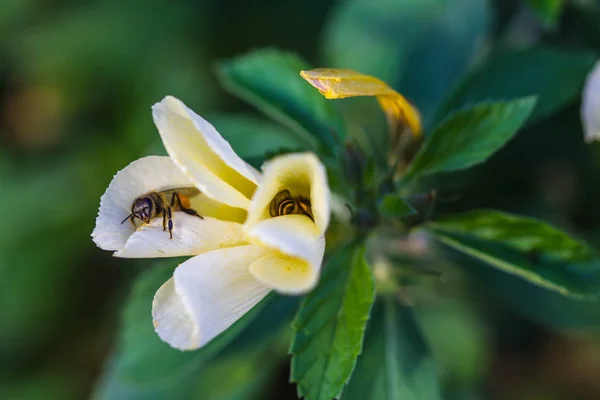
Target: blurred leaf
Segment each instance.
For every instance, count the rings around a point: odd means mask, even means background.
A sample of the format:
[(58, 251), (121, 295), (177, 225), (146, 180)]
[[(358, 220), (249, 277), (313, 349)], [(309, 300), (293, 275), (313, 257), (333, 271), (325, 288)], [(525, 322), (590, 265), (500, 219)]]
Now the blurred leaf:
[(392, 217), (403, 217), (416, 214), (416, 210), (408, 203), (397, 194), (387, 194), (381, 201), (378, 206), (379, 211), (383, 216)]
[(535, 98), (530, 97), (507, 102), (483, 103), (456, 112), (443, 121), (427, 138), (413, 160), (405, 174), (404, 179), (408, 180), (420, 176), (441, 172), (446, 172), (464, 169), (484, 161), (503, 146), (514, 136), (533, 110), (535, 103)]
[(494, 268), (482, 268), (481, 261), (466, 255), (455, 253), (458, 257), (456, 263), (480, 284), (480, 292), (486, 296), (491, 296), (521, 315), (532, 320), (560, 329), (600, 329), (600, 301), (575, 298), (565, 296), (555, 291), (551, 291), (513, 274), (507, 274), (502, 270)]
[(468, 105), (483, 101), (489, 101), (508, 100), (521, 97), (536, 95), (538, 101), (535, 109), (530, 118), (530, 123), (546, 117), (573, 101), (579, 98), (586, 76), (594, 64), (596, 58), (594, 54), (589, 52), (577, 52), (538, 47), (525, 50), (511, 50), (498, 53), (489, 57), (463, 80), (454, 92), (450, 94), (436, 114), (436, 120), (440, 121), (453, 111)]
[[(85, 169), (85, 165), (70, 162), (68, 163), (61, 163), (43, 170), (35, 170), (30, 173), (21, 171), (14, 174), (16, 178), (12, 183), (8, 182), (0, 197), (0, 208), (9, 210), (17, 204), (39, 225), (39, 229), (46, 230), (73, 225), (73, 218), (85, 220), (84, 216), (91, 200), (84, 191), (79, 192), (77, 196), (48, 196), (52, 193), (72, 193), (74, 187), (78, 187), (82, 183), (78, 174), (79, 168)], [(3, 222), (0, 226), (0, 247), (10, 248), (24, 242), (30, 234), (31, 225), (22, 223), (23, 215), (19, 213), (5, 213)], [(44, 201), (39, 200), (40, 195), (44, 196)]]
[(365, 399), (376, 400), (419, 400), (423, 399), (432, 400), (441, 399), (440, 391), (435, 362), (423, 338), (419, 327), (411, 309), (400, 305), (395, 298), (387, 296), (378, 300), (375, 304), (367, 333), (363, 354), (359, 358), (353, 376), (343, 394), (343, 400), (361, 400)]
[[(4, 362), (0, 362), (0, 373), (6, 368), (10, 371), (18, 370), (20, 363), (27, 362), (27, 356), (36, 352), (61, 329), (61, 322), (69, 308), (72, 271), (81, 266), (77, 262), (84, 251), (89, 250), (89, 246), (79, 246), (71, 247), (76, 239), (72, 240), (72, 235), (66, 230), (53, 230), (50, 237), (44, 234), (31, 234), (29, 243), (22, 243), (10, 249), (0, 247), (0, 313), (2, 317), (2, 329), (0, 329), (0, 357)], [(31, 243), (36, 243), (34, 252)]]
[(291, 372), (291, 381), (296, 382), (299, 395), (309, 400), (329, 400), (340, 395), (342, 389), (350, 377), (357, 358), (361, 351), (364, 331), (374, 297), (374, 284), (370, 268), (366, 261), (364, 245), (351, 244), (343, 248), (329, 260), (323, 269), (323, 273), (318, 286), (304, 300), (293, 324), (295, 335), (289, 351), (292, 355)]
[(331, 67), (348, 68), (378, 77), (402, 93), (420, 110), (424, 121), (428, 121), (437, 104), (467, 68), (478, 48), (488, 35), (490, 21), (488, 1), (484, 0), (459, 0), (455, 1), (441, 0), (352, 0), (343, 2), (334, 10), (325, 35), (324, 55), (327, 65)]
[(272, 295), (267, 297), (224, 332), (199, 350), (184, 352), (172, 348), (158, 337), (152, 324), (151, 312), (152, 302), (156, 290), (171, 277), (178, 260), (157, 262), (154, 268), (148, 270), (138, 278), (130, 295), (123, 315), (122, 332), (114, 359), (115, 359), (112, 369), (116, 371), (113, 379), (127, 381), (143, 386), (168, 386), (182, 379), (187, 375), (197, 370), (200, 366), (219, 352), (233, 340), (256, 316), (265, 305), (272, 299)]
[(43, 372), (37, 372), (29, 375), (25, 378), (8, 381), (0, 381), (0, 398), (14, 400), (60, 400), (81, 398), (84, 391), (82, 382), (78, 380), (75, 371), (68, 371), (56, 365), (52, 365)]
[(68, 290), (80, 265), (82, 254), (91, 249), (93, 245), (89, 237), (93, 224), (98, 199), (86, 188), (85, 181), (93, 170), (79, 161), (70, 160), (50, 166), (44, 164), (24, 165), (9, 171), (12, 179), (0, 179), (0, 207), (6, 210), (15, 210), (4, 214), (3, 223), (0, 227), (0, 307), (3, 323), (0, 332), (0, 352), (3, 358), (11, 360), (9, 364), (17, 370), (17, 363), (25, 361), (29, 352), (35, 352), (59, 330), (62, 319), (68, 312), (72, 291)]
[(286, 358), (286, 349), (289, 343), (289, 326), (285, 326), (284, 332), (272, 332), (254, 341), (252, 345), (241, 348), (234, 348), (219, 356), (196, 377), (195, 390), (196, 398), (200, 400), (228, 400), (263, 399), (270, 393), (268, 384), (272, 381), (277, 369)]
[(475, 384), (488, 373), (490, 349), (487, 342), (489, 333), (486, 318), (475, 303), (440, 296), (434, 303), (430, 301), (414, 308), (415, 316), (437, 362), (441, 368), (442, 382), (451, 381), (466, 384)]
[(527, 5), (531, 8), (541, 22), (544, 27), (548, 29), (554, 28), (563, 10), (564, 4), (564, 0), (526, 0)]
[(321, 142), (321, 149), (332, 155), (335, 145), (345, 134), (341, 117), (329, 102), (300, 77), (300, 71), (310, 68), (308, 64), (292, 53), (271, 49), (262, 49), (238, 57), (222, 63), (218, 67), (218, 75), (224, 87), (233, 94), (252, 104), (269, 116), (285, 124), (298, 134), (300, 138), (315, 149)]
[(290, 325), (293, 313), (298, 307), (299, 297), (281, 296), (266, 306), (260, 314), (239, 337), (210, 363), (204, 366), (199, 374), (193, 377), (194, 383), (195, 398), (202, 400), (214, 400), (221, 399), (225, 400), (264, 399), (270, 388), (268, 384), (273, 378), (277, 368), (287, 359), (286, 351), (290, 342), (292, 331)]
[(581, 298), (592, 297), (598, 294), (600, 279), (600, 262), (590, 248), (574, 239), (565, 233), (543, 222), (530, 218), (521, 217), (490, 210), (479, 210), (431, 222), (426, 228), (441, 242), (457, 251), (503, 271), (517, 276), (543, 288), (557, 292), (563, 295)]
[[(20, 72), (37, 80), (51, 81), (71, 90), (70, 96), (76, 96), (76, 101), (85, 103), (99, 95), (90, 96), (91, 89), (108, 90), (102, 86), (110, 82), (114, 93), (114, 80), (124, 84), (132, 83), (131, 77), (154, 63), (149, 61), (154, 58), (158, 48), (169, 42), (193, 21), (198, 22), (198, 18), (202, 18), (203, 13), (197, 13), (192, 21), (189, 9), (181, 7), (172, 7), (159, 0), (149, 0), (141, 8), (137, 1), (114, 2), (110, 1), (89, 2), (74, 4), (63, 11), (52, 14), (53, 18), (44, 18), (31, 28), (10, 36), (9, 55), (19, 62)], [(76, 62), (71, 56), (77, 54)]]
[(0, 42), (7, 36), (13, 26), (17, 26), (29, 17), (33, 10), (34, 10), (35, 2), (31, 0), (25, 0), (21, 1), (6, 1), (0, 2)]
[[(244, 331), (224, 349), (211, 358), (203, 358), (202, 362), (177, 367), (173, 376), (167, 376), (171, 372), (165, 369), (166, 379), (141, 382), (130, 379), (119, 372), (119, 347), (107, 366), (96, 388), (94, 399), (158, 400), (168, 398), (181, 399), (228, 399), (232, 396), (237, 399), (246, 398), (260, 398), (257, 393), (262, 393), (263, 385), (270, 377), (275, 365), (285, 357), (285, 348), (289, 342), (289, 323), (298, 302), (296, 297), (277, 297), (276, 301), (270, 301)], [(262, 368), (258, 372), (255, 367), (259, 362)]]
[(232, 114), (228, 115), (221, 114), (210, 117), (209, 121), (214, 125), (219, 132), (230, 144), (239, 156), (245, 159), (254, 158), (261, 158), (266, 154), (280, 151), (282, 149), (308, 150), (307, 144), (302, 141), (292, 132), (278, 124), (265, 120), (249, 116)]

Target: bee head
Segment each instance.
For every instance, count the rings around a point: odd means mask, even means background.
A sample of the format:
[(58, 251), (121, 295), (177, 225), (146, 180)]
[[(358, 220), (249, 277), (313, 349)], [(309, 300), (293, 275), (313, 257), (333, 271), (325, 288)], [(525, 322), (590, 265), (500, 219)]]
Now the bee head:
[(140, 219), (146, 223), (149, 223), (152, 215), (153, 201), (148, 197), (142, 197), (144, 198), (139, 198), (134, 201), (132, 205), (132, 215), (136, 218)]

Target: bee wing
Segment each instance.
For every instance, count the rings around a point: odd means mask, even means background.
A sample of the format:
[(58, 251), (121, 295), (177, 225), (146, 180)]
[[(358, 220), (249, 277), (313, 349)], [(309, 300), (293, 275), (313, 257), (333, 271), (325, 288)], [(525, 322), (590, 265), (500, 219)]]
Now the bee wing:
[(165, 203), (166, 205), (170, 204), (174, 211), (178, 211), (181, 209), (189, 209), (191, 206), (191, 199), (198, 196), (202, 192), (194, 187), (183, 187), (181, 188), (176, 188), (163, 191), (159, 193), (161, 198)]
[(181, 188), (175, 189), (172, 191), (176, 191), (178, 194), (191, 198), (195, 197), (201, 194), (200, 190), (194, 187), (184, 187), (186, 188)]
[(184, 196), (188, 198), (192, 198), (197, 196), (201, 194), (200, 190), (194, 187), (184, 187), (180, 188), (176, 188), (163, 191), (159, 192), (164, 195), (169, 195), (175, 193), (179, 194), (180, 196)]

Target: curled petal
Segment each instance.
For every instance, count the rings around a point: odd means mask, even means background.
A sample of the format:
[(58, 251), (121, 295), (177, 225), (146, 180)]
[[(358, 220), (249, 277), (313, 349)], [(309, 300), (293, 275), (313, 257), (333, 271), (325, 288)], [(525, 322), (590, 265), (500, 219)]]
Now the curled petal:
[(189, 187), (194, 185), (190, 181), (173, 163), (169, 157), (151, 156), (136, 160), (117, 173), (101, 198), (99, 211), (92, 237), (97, 246), (105, 250), (119, 251), (125, 244), (127, 240), (136, 230), (135, 226), (128, 221), (121, 223), (130, 213), (133, 200), (137, 197), (145, 193), (181, 187)]
[(298, 294), (306, 292), (312, 289), (318, 281), (325, 248), (325, 240), (323, 235), (308, 217), (301, 215), (286, 215), (264, 220), (251, 227), (247, 232), (248, 240), (273, 250), (250, 265), (250, 271), (257, 279), (281, 293), (288, 294)]
[(219, 220), (208, 216), (203, 219), (180, 212), (174, 212), (172, 219), (174, 227), (172, 232), (173, 238), (171, 239), (168, 231), (163, 231), (162, 218), (156, 218), (149, 224), (144, 224), (128, 238), (123, 248), (114, 253), (115, 257), (132, 258), (154, 258), (196, 255), (216, 249), (236, 246), (246, 243), (243, 239), (242, 225), (238, 223)]
[(587, 77), (583, 91), (583, 95), (581, 107), (581, 116), (586, 142), (590, 143), (594, 141), (600, 140), (600, 60)]
[(362, 74), (355, 71), (345, 69), (325, 68), (320, 68), (306, 71), (301, 71), (300, 75), (313, 86), (317, 89), (328, 99), (337, 99), (361, 96), (376, 96), (381, 107), (394, 125), (401, 121), (407, 124), (415, 136), (419, 136), (422, 130), (420, 114), (405, 98), (382, 81), (372, 76)]
[(179, 100), (171, 96), (167, 97), (152, 107), (153, 117), (166, 149), (174, 162), (200, 190), (210, 197), (233, 207), (246, 208), (255, 189), (259, 178), (255, 170), (243, 161), (233, 150), (229, 144), (217, 131), (212, 125), (187, 107)]
[(152, 313), (156, 331), (163, 341), (180, 350), (191, 350), (201, 347), (225, 330), (241, 317), (268, 294), (270, 289), (255, 279), (248, 271), (248, 266), (265, 253), (259, 246), (248, 245), (212, 251), (195, 257), (183, 263), (175, 270), (174, 277), (162, 286), (155, 295)]
[(153, 322), (156, 330), (161, 338), (175, 348), (183, 350), (196, 348), (199, 347), (200, 339), (195, 325), (190, 312), (183, 303), (181, 297), (176, 293), (175, 286), (175, 279), (171, 278), (159, 288), (155, 295), (152, 308)]
[(270, 205), (276, 195), (283, 190), (288, 190), (292, 196), (299, 196), (310, 200), (313, 219), (319, 233), (323, 235), (328, 226), (330, 217), (330, 193), (325, 168), (316, 156), (312, 153), (297, 153), (284, 155), (271, 159), (263, 168), (263, 178), (261, 184), (254, 194), (248, 212), (248, 217), (244, 226), (248, 230), (261, 221), (271, 218), (270, 211)]

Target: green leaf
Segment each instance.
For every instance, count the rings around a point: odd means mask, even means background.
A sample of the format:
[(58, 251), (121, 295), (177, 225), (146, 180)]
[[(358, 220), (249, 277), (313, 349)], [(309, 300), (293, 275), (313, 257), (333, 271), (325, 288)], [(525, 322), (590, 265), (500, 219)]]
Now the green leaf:
[(254, 51), (222, 63), (218, 67), (218, 75), (224, 87), (233, 94), (252, 104), (269, 116), (285, 124), (300, 136), (299, 137), (314, 148), (320, 146), (331, 155), (336, 144), (344, 135), (343, 121), (331, 103), (299, 76), (300, 70), (311, 69), (307, 63), (294, 54), (273, 49), (263, 49)]
[(600, 261), (588, 246), (578, 241), (562, 231), (536, 219), (517, 216), (490, 210), (479, 210), (429, 223), (427, 228), (438, 240), (457, 251), (510, 274), (517, 276), (543, 288), (557, 292), (563, 295), (579, 298), (593, 298), (600, 290)]
[(353, 377), (344, 392), (343, 400), (361, 400), (365, 399), (376, 400), (419, 400), (423, 399), (432, 400), (441, 399), (440, 391), (435, 360), (424, 340), (419, 327), (410, 308), (400, 305), (395, 298), (387, 296), (377, 301), (373, 309), (372, 318), (367, 334), (363, 353), (359, 358)]
[(258, 399), (265, 398), (269, 393), (268, 382), (273, 378), (280, 361), (285, 360), (285, 350), (274, 354), (267, 346), (271, 343), (267, 342), (253, 348), (245, 349), (239, 352), (231, 352), (217, 359), (209, 368), (204, 368), (197, 378), (197, 387), (195, 391), (198, 395), (194, 398), (205, 400), (231, 400)]
[(370, 268), (364, 256), (364, 245), (351, 244), (342, 249), (329, 260), (323, 269), (323, 275), (316, 289), (306, 296), (293, 324), (295, 335), (289, 351), (292, 355), (291, 370), (291, 380), (297, 383), (299, 395), (309, 400), (329, 400), (340, 395), (343, 387), (349, 379), (362, 346), (364, 332), (374, 297), (374, 284)]
[(386, 194), (378, 205), (379, 212), (384, 216), (391, 217), (396, 217), (398, 218), (416, 214), (416, 210), (407, 202), (403, 198), (398, 195), (394, 194)]
[[(54, 335), (60, 332), (61, 325), (56, 323), (68, 315), (76, 291), (72, 291), (73, 284), (81, 279), (80, 264), (82, 257), (95, 247), (88, 236), (93, 228), (93, 216), (97, 209), (99, 195), (89, 186), (92, 176), (101, 179), (98, 169), (74, 157), (61, 161), (39, 157), (19, 161), (18, 155), (13, 166), (9, 157), (4, 160), (6, 169), (0, 173), (0, 208), (13, 211), (5, 213), (0, 230), (0, 307), (3, 327), (0, 331), (0, 358), (7, 360), (6, 364), (16, 368), (30, 356), (40, 351)], [(44, 194), (71, 192), (77, 186), (77, 196), (52, 196)], [(85, 153), (85, 147), (79, 146), (80, 153)], [(29, 222), (24, 221), (24, 215), (28, 215)], [(31, 251), (34, 242), (36, 251)]]
[(494, 350), (489, 344), (489, 315), (481, 312), (481, 303), (472, 301), (466, 298), (462, 300), (442, 295), (443, 296), (433, 296), (428, 301), (414, 307), (413, 311), (426, 341), (429, 345), (440, 371), (442, 371), (444, 383), (449, 382), (467, 384), (476, 384), (488, 374), (490, 352)]
[(450, 94), (436, 114), (436, 120), (441, 121), (451, 112), (477, 102), (507, 100), (527, 96), (536, 95), (538, 101), (535, 109), (530, 118), (530, 123), (546, 117), (580, 97), (581, 89), (588, 73), (594, 64), (596, 57), (592, 52), (576, 52), (540, 47), (535, 47), (525, 50), (513, 50), (501, 52), (489, 57), (463, 80), (454, 92)]
[(480, 289), (484, 296), (492, 296), (496, 302), (498, 301), (524, 317), (559, 329), (600, 329), (600, 301), (596, 299), (581, 298), (572, 296), (568, 297), (556, 291), (551, 291), (544, 287), (534, 284), (518, 275), (507, 273), (500, 269), (492, 268), (483, 268), (480, 260), (467, 256), (458, 258), (460, 268), (464, 270), (479, 283)]
[[(170, 354), (163, 354), (159, 357), (144, 357), (145, 361), (160, 364), (165, 356), (166, 366), (153, 366), (154, 374), (162, 372), (164, 377), (150, 380), (149, 375), (139, 376), (132, 374), (124, 375), (121, 367), (123, 350), (122, 340), (101, 378), (93, 399), (106, 399), (157, 400), (170, 398), (179, 399), (244, 399), (261, 398), (257, 394), (262, 393), (265, 381), (271, 378), (273, 370), (279, 362), (285, 358), (285, 348), (289, 342), (289, 322), (298, 304), (297, 298), (287, 296), (278, 298), (263, 306), (264, 300), (258, 305), (261, 309), (258, 314), (230, 344), (216, 354), (202, 354), (207, 347), (192, 352), (178, 353), (190, 356), (196, 353), (199, 359), (187, 362), (184, 358), (180, 366)], [(251, 369), (256, 367), (258, 359), (262, 360), (260, 372)], [(163, 268), (164, 277), (170, 276), (171, 268)], [(155, 274), (157, 285), (162, 279)], [(221, 385), (223, 381), (228, 381), (226, 386)], [(140, 364), (131, 368), (141, 368)], [(210, 353), (217, 353), (214, 348)], [(149, 309), (145, 314), (149, 317)], [(228, 330), (221, 335), (227, 335)]]
[(154, 330), (151, 317), (152, 300), (157, 289), (172, 276), (174, 268), (177, 264), (176, 259), (157, 263), (155, 267), (148, 270), (138, 278), (130, 295), (123, 313), (122, 330), (114, 359), (117, 378), (142, 385), (150, 385), (157, 386), (178, 380), (196, 369), (219, 352), (236, 337), (256, 316), (260, 311), (270, 300), (272, 296), (267, 297), (223, 333), (199, 350), (184, 352), (172, 348), (160, 339)]
[(278, 124), (270, 121), (246, 115), (232, 114), (228, 115), (221, 114), (212, 116), (208, 119), (223, 137), (227, 140), (239, 156), (245, 159), (260, 158), (266, 154), (280, 151), (282, 149), (294, 149), (297, 151), (308, 150), (309, 146), (301, 140), (294, 133)]
[(537, 17), (545, 28), (550, 29), (554, 28), (563, 10), (564, 4), (564, 0), (526, 0), (527, 5), (533, 10)]
[[(269, 384), (273, 379), (278, 367), (287, 360), (286, 350), (289, 345), (291, 331), (288, 324), (251, 341), (250, 345), (242, 346), (233, 346), (215, 358), (211, 365), (202, 369), (201, 373), (194, 377), (194, 392), (197, 393), (196, 399), (209, 400), (230, 400), (259, 399), (268, 398), (273, 391)], [(227, 382), (226, 386), (222, 382)]]
[(57, 362), (45, 366), (43, 371), (30, 372), (19, 378), (11, 374), (0, 379), (0, 393), (4, 399), (25, 400), (55, 400), (74, 399), (81, 398), (85, 390), (78, 374), (81, 371), (75, 370), (70, 370)]
[(484, 161), (503, 146), (514, 136), (533, 110), (535, 103), (535, 98), (530, 97), (507, 102), (483, 103), (456, 112), (440, 124), (426, 139), (405, 174), (406, 180), (420, 176), (464, 169)]
[(466, 70), (475, 57), (480, 46), (488, 36), (491, 24), (489, 1), (485, 0), (401, 0), (351, 0), (338, 3), (331, 13), (331, 20), (325, 33), (323, 53), (328, 66), (348, 68), (378, 77), (392, 86), (418, 107), (426, 124), (441, 100)]

